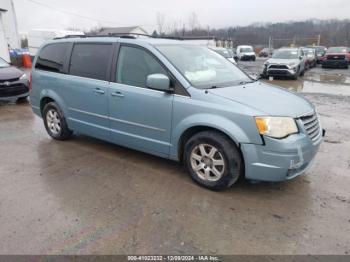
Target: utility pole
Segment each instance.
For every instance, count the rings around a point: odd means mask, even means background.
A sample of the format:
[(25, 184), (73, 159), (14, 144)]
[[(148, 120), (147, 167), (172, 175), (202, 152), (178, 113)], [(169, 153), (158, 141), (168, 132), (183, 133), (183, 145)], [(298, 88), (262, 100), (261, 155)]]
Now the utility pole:
[(320, 46), (321, 34), (319, 34), (318, 37), (317, 41), (317, 45)]
[(269, 49), (270, 54), (272, 50), (272, 36), (269, 36), (269, 45), (268, 43)]
[(207, 28), (208, 40), (207, 45), (209, 45), (209, 44), (210, 38), (209, 40), (210, 36), (210, 28), (208, 24)]

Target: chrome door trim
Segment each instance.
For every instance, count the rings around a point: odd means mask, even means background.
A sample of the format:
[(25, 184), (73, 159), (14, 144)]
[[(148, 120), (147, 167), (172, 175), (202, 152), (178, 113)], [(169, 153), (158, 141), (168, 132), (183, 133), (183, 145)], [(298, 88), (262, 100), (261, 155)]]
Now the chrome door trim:
[(74, 108), (69, 107), (68, 110), (74, 111), (76, 112), (85, 114), (93, 116), (98, 117), (105, 119), (108, 119), (108, 116), (98, 114), (89, 112), (87, 111), (81, 110)]
[(154, 130), (156, 131), (165, 132), (166, 130), (167, 129), (163, 129), (155, 127), (142, 124), (134, 122), (132, 122), (120, 119), (109, 117), (110, 120), (117, 122), (124, 123), (130, 125), (141, 127), (148, 129)]
[(140, 127), (147, 129), (153, 130), (161, 132), (165, 132), (167, 130), (155, 127), (142, 124), (134, 122), (132, 122), (120, 119), (109, 117), (105, 115), (102, 115), (78, 109), (69, 107), (68, 110), (74, 111), (76, 112), (85, 114), (97, 117), (114, 121), (130, 125)]

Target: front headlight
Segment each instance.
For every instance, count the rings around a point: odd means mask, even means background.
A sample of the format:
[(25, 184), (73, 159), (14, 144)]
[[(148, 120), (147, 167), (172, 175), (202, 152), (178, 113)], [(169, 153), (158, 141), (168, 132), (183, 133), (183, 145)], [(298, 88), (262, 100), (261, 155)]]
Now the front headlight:
[(25, 73), (18, 79), (23, 80), (28, 80), (28, 77)]
[(294, 119), (290, 117), (255, 117), (256, 124), (259, 132), (262, 135), (264, 135), (275, 138), (283, 138), (291, 134), (299, 133), (298, 132), (298, 128)]

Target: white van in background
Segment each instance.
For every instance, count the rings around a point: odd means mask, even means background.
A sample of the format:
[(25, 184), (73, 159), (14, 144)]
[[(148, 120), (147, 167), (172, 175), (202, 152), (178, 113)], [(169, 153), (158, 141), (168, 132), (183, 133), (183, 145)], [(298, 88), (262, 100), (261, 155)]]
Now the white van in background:
[(251, 60), (255, 61), (256, 59), (256, 55), (252, 46), (244, 45), (239, 45), (241, 46), (237, 46), (237, 56), (239, 60)]
[(84, 32), (79, 31), (61, 30), (40, 29), (33, 29), (28, 32), (28, 42), (29, 52), (31, 56), (35, 56), (36, 53), (41, 45), (45, 42), (52, 39), (65, 37), (70, 36), (80, 36), (85, 35)]

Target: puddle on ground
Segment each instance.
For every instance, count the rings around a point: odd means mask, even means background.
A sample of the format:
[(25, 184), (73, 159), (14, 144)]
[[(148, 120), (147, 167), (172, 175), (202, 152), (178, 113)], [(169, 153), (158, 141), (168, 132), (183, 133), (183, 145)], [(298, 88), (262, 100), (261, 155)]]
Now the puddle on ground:
[(323, 83), (342, 84), (346, 84), (350, 85), (350, 78), (348, 75), (344, 74), (348, 72), (345, 71), (344, 73), (337, 70), (340, 72), (335, 73), (331, 72), (327, 73), (329, 71), (326, 71), (322, 74), (317, 73), (319, 72), (313, 72), (311, 71), (306, 74), (304, 78), (304, 79), (312, 81), (323, 82)]
[(303, 78), (296, 80), (279, 79), (275, 79), (271, 81), (267, 80), (263, 80), (268, 83), (269, 83), (294, 91), (298, 92), (311, 93), (321, 93), (326, 94), (339, 95), (350, 96), (350, 77), (340, 73), (338, 74), (309, 74)]

